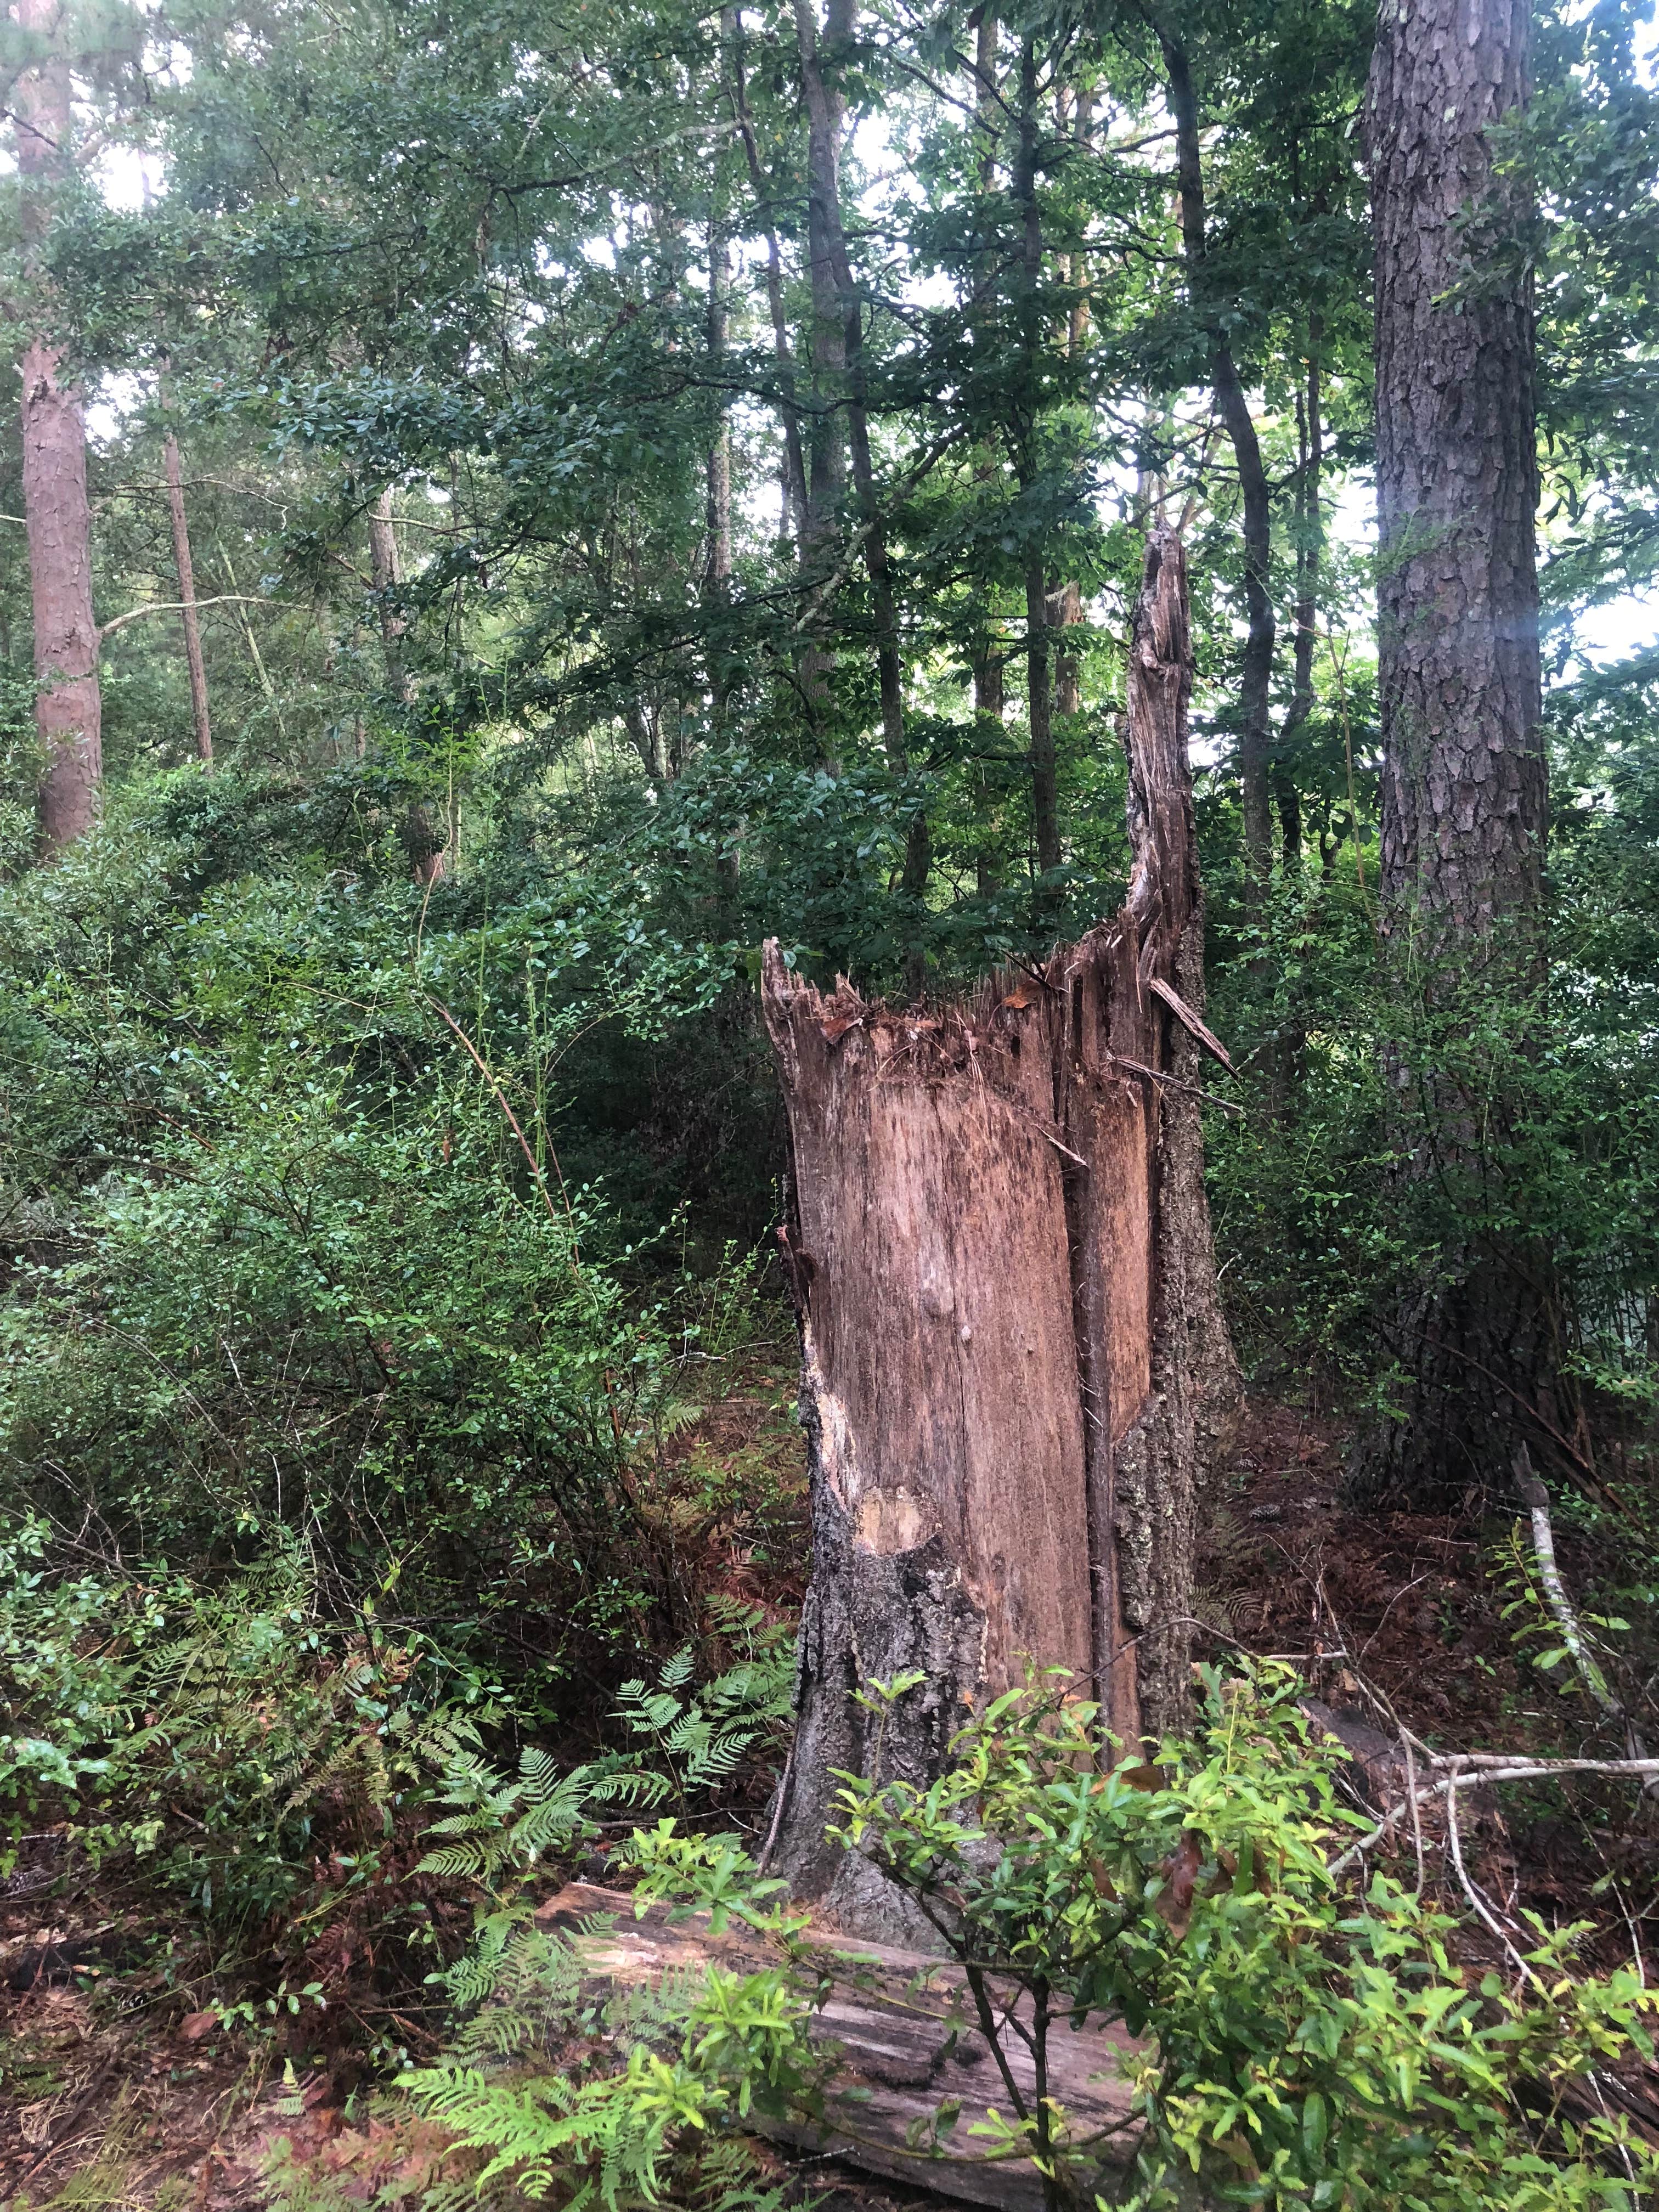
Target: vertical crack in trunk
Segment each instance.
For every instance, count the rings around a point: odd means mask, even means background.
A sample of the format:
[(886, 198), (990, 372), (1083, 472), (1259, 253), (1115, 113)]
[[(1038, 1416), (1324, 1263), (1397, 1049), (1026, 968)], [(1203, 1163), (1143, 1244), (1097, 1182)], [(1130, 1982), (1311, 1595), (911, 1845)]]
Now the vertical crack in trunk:
[[(1202, 927), (1184, 726), (1190, 674), (1183, 555), (1175, 533), (1161, 530), (1149, 544), (1132, 653), (1127, 720), (1134, 872), (1125, 908), (1032, 972), (1005, 972), (960, 1002), (898, 1008), (865, 1001), (843, 978), (828, 995), (788, 975), (775, 944), (766, 948), (763, 999), (789, 1110), (793, 1160), (791, 1219), (779, 1237), (799, 1320), (816, 1556), (799, 1645), (797, 1745), (777, 1827), (777, 1863), (799, 1894), (863, 1935), (918, 1939), (896, 1893), (829, 1838), (839, 1769), (931, 1783), (967, 1710), (1023, 1680), (1027, 1666), (1060, 1666), (1097, 1690), (1109, 1727), (1128, 1746), (1182, 1720), (1188, 1690), (1188, 1620), (1197, 1492), (1237, 1401), (1237, 1373), (1216, 1293), (1190, 1021), (1203, 1007)], [(860, 1693), (901, 1673), (918, 1679), (877, 1729)]]

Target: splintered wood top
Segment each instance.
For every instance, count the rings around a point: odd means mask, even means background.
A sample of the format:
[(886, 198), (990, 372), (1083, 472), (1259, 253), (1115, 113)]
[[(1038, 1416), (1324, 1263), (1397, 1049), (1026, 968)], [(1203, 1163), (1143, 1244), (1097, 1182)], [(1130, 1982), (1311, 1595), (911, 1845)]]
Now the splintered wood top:
[[(767, 2137), (967, 2203), (1022, 2212), (1042, 2212), (1042, 2180), (1030, 2163), (992, 2160), (969, 2131), (992, 2108), (1012, 2118), (1006, 2087), (992, 2055), (977, 2030), (951, 2037), (947, 2020), (972, 2013), (971, 2001), (954, 2006), (963, 1978), (955, 1964), (825, 1931), (808, 1940), (842, 1964), (840, 1984), (808, 2030), (815, 2045), (838, 2045), (843, 2057), (826, 2130), (755, 2114), (750, 2124)], [(633, 1988), (706, 1971), (710, 1964), (752, 1972), (767, 1959), (757, 1939), (734, 1928), (714, 1937), (704, 1915), (670, 1927), (665, 1908), (653, 1905), (639, 1919), (630, 1894), (578, 1882), (569, 1885), (538, 1909), (538, 1924), (569, 1934), (592, 1981)], [(1078, 2197), (1089, 2202), (1092, 2166), (1101, 2178), (1132, 2160), (1137, 2139), (1126, 2064), (1145, 2049), (1118, 2024), (1073, 2031), (1061, 2021), (1048, 2032), (1048, 2097), (1065, 2110), (1069, 2139), (1090, 2144), (1089, 2160), (1075, 2173)], [(912, 2147), (947, 2100), (962, 2107), (942, 2156)], [(1024, 2100), (1035, 2103), (1033, 2058), (1015, 2032), (1004, 2036), (1012, 2075)], [(608, 1930), (583, 1934), (581, 1924), (605, 1914), (616, 1916)], [(1017, 2016), (1030, 2023), (1030, 2001), (1024, 1999)]]

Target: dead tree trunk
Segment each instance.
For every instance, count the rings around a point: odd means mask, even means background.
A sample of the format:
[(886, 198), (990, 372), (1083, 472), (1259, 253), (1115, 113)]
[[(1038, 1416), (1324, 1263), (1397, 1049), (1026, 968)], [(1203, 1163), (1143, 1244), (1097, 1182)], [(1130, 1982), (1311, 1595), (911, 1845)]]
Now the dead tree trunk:
[[(798, 1737), (777, 1826), (776, 1863), (798, 1893), (866, 1935), (902, 1925), (894, 1899), (869, 1867), (826, 1839), (839, 1768), (928, 1779), (940, 1770), (966, 1709), (1021, 1680), (1027, 1662), (1065, 1666), (1100, 1696), (1111, 1729), (1128, 1745), (1181, 1720), (1186, 1704), (1192, 1552), (1198, 1490), (1237, 1405), (1237, 1370), (1218, 1304), (1202, 1166), (1197, 1074), (1203, 1030), (1202, 916), (1185, 744), (1190, 666), (1184, 560), (1176, 535), (1162, 530), (1149, 542), (1131, 659), (1127, 724), (1134, 869), (1126, 907), (1034, 972), (999, 975), (968, 1001), (927, 1010), (868, 1004), (843, 980), (828, 998), (788, 975), (775, 944), (767, 948), (763, 999), (790, 1114), (793, 1217), (781, 1236), (799, 1319), (816, 1557), (798, 1652)], [(879, 1738), (860, 1690), (914, 1669), (921, 1674)]]

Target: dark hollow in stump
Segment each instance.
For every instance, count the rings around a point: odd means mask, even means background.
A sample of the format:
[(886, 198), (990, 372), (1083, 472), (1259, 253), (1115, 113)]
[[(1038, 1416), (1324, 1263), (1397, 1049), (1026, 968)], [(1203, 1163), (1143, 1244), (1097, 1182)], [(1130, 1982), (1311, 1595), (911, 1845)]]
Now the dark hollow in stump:
[[(1237, 1413), (1239, 1375), (1218, 1301), (1202, 1168), (1200, 1054), (1227, 1056), (1203, 1024), (1203, 927), (1185, 731), (1191, 666), (1184, 553), (1174, 532), (1150, 538), (1133, 625), (1126, 718), (1133, 871), (1124, 908), (1034, 970), (1000, 973), (964, 1002), (903, 1008), (866, 1002), (843, 978), (828, 997), (787, 971), (775, 942), (766, 947), (762, 995), (787, 1102), (793, 1150), (792, 1218), (779, 1235), (799, 1323), (815, 1551), (798, 1653), (798, 1739), (776, 1817), (775, 1868), (838, 1923), (867, 1936), (915, 1936), (917, 1927), (874, 1870), (827, 1838), (839, 1769), (931, 1781), (967, 1711), (1023, 1679), (1027, 1662), (1069, 1668), (1127, 1747), (1183, 1720), (1188, 1692), (1191, 1574), (1197, 1492)], [(923, 1675), (878, 1731), (858, 1692), (912, 1670)]]

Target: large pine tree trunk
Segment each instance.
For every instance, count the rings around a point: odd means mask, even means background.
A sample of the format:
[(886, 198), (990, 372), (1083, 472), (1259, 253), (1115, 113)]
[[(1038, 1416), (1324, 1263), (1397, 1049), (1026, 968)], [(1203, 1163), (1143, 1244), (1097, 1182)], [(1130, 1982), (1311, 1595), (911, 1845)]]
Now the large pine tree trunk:
[[(1503, 1026), (1504, 1003), (1537, 987), (1543, 955), (1541, 866), (1547, 823), (1536, 585), (1533, 304), (1527, 280), (1492, 281), (1495, 260), (1461, 230), (1466, 210), (1502, 231), (1518, 213), (1493, 175), (1489, 130), (1516, 114), (1527, 97), (1527, 0), (1396, 0), (1382, 12), (1371, 77), (1369, 123), (1376, 245), (1382, 921), (1405, 1006), (1426, 1000), (1431, 1020), (1468, 1001)], [(1412, 1291), (1395, 1320), (1403, 1419), (1376, 1431), (1358, 1469), (1361, 1486), (1423, 1500), (1506, 1481), (1517, 1435), (1537, 1449), (1556, 1427), (1547, 1274), (1540, 1255), (1480, 1235), (1459, 1246), (1455, 1230), (1436, 1255), (1435, 1281)], [(1452, 1081), (1407, 1045), (1393, 1058), (1401, 1206), (1434, 1188), (1502, 1210), (1504, 1103), (1480, 1076)]]
[[(37, 728), (45, 757), (37, 799), (42, 835), (47, 850), (61, 849), (82, 835), (96, 819), (101, 789), (101, 696), (97, 672), (100, 639), (92, 599), (90, 513), (87, 485), (85, 429), (81, 394), (59, 380), (60, 352), (39, 335), (27, 343), (20, 365), (23, 499), (32, 601)], [(51, 186), (67, 172), (72, 123), (68, 60), (53, 52), (19, 75), (14, 96), (25, 262), (33, 269), (51, 218)], [(18, 27), (41, 39), (56, 36), (62, 11), (58, 0), (16, 0)]]
[[(1187, 1694), (1192, 1552), (1199, 1486), (1237, 1407), (1237, 1372), (1217, 1296), (1198, 1115), (1203, 926), (1185, 744), (1190, 671), (1183, 554), (1173, 532), (1152, 539), (1135, 624), (1127, 716), (1134, 872), (1126, 907), (1034, 973), (1006, 972), (964, 1003), (904, 1009), (866, 1002), (843, 981), (830, 997), (793, 978), (769, 945), (763, 981), (765, 1016), (780, 1059), (793, 1141), (793, 1218), (781, 1237), (797, 1302), (814, 1524), (814, 1571), (799, 1640), (798, 1737), (777, 1823), (776, 1863), (802, 1897), (868, 1936), (904, 1926), (894, 1897), (869, 1868), (827, 1839), (838, 1768), (926, 1779), (939, 1771), (966, 1710), (1022, 1679), (1026, 1663), (1063, 1665), (1101, 1697), (1113, 1729), (1127, 1744), (1181, 1719)], [(878, 1740), (860, 1690), (913, 1669), (922, 1674)]]

